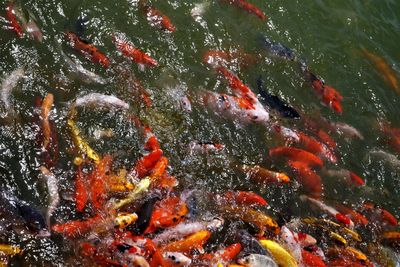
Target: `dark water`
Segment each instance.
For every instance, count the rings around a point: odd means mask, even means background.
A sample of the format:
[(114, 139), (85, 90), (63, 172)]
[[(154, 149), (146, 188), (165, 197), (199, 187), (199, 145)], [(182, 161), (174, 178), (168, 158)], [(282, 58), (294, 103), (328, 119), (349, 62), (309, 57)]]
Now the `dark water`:
[[(56, 97), (51, 116), (59, 134), (60, 159), (53, 171), (57, 175), (62, 201), (52, 221), (77, 217), (68, 199), (72, 195), (74, 170), (72, 161), (70, 133), (66, 125), (67, 106), (77, 97), (92, 92), (113, 94), (131, 105), (129, 112), (105, 112), (86, 109), (79, 112), (78, 126), (93, 148), (101, 154), (108, 153), (115, 155), (115, 165), (130, 167), (140, 154), (138, 133), (127, 118), (134, 113), (151, 126), (170, 162), (170, 172), (178, 178), (181, 188), (204, 189), (215, 192), (231, 189), (251, 190), (259, 193), (267, 199), (273, 211), (283, 211), (290, 205), (293, 213), (303, 217), (311, 214), (298, 200), (299, 192), (291, 186), (262, 188), (245, 179), (245, 175), (237, 171), (234, 166), (240, 164), (256, 164), (290, 173), (286, 165), (275, 165), (268, 156), (268, 149), (280, 144), (264, 127), (257, 125), (245, 125), (219, 116), (199, 103), (193, 102), (193, 112), (187, 113), (180, 108), (179, 98), (184, 95), (192, 95), (204, 89), (226, 93), (226, 83), (218, 77), (212, 69), (202, 63), (203, 54), (208, 50), (239, 50), (263, 57), (260, 62), (246, 67), (235, 65), (230, 68), (256, 92), (256, 79), (262, 74), (266, 87), (305, 114), (320, 114), (329, 120), (343, 122), (358, 128), (365, 140), (347, 140), (344, 136), (336, 135), (338, 159), (337, 167), (350, 169), (365, 179), (366, 187), (352, 188), (324, 177), (326, 201), (356, 204), (365, 199), (381, 205), (399, 218), (400, 168), (379, 157), (370, 156), (369, 151), (379, 149), (396, 155), (396, 151), (385, 141), (377, 126), (377, 121), (389, 122), (395, 127), (400, 127), (400, 98), (360, 50), (365, 49), (384, 58), (398, 76), (400, 71), (398, 45), (400, 41), (400, 2), (394, 0), (334, 1), (251, 1), (266, 13), (270, 19), (263, 21), (236, 8), (214, 1), (153, 1), (154, 5), (171, 19), (177, 29), (173, 34), (153, 28), (138, 7), (138, 1), (44, 1), (21, 1), (21, 7), (35, 15), (44, 36), (42, 44), (26, 37), (19, 39), (12, 31), (0, 30), (0, 72), (3, 80), (18, 67), (25, 67), (26, 76), (11, 93), (11, 102), (16, 114), (4, 118), (0, 130), (0, 184), (4, 191), (12, 191), (20, 198), (31, 202), (44, 212), (47, 206), (47, 189), (38, 177), (40, 147), (35, 143), (38, 130), (34, 118), (35, 98), (51, 93)], [(272, 40), (283, 43), (307, 60), (309, 67), (343, 95), (343, 115), (337, 115), (321, 104), (296, 64), (267, 56), (257, 40), (260, 35), (268, 36)], [(19, 261), (26, 265), (68, 264), (70, 256), (74, 257), (74, 246), (59, 239), (38, 239), (31, 236), (12, 234), (1, 242), (22, 244), (26, 253)], [(74, 29), (76, 21), (79, 16), (86, 16), (90, 19), (84, 35), (111, 59), (112, 67), (107, 70), (84, 59), (67, 44), (63, 32)], [(112, 35), (121, 32), (135, 45), (148, 53), (159, 62), (159, 67), (142, 70), (118, 53), (112, 41)], [(106, 85), (88, 84), (70, 74), (60, 52), (60, 48), (69, 56), (80, 61), (84, 67), (107, 79)], [(188, 143), (194, 140), (222, 143), (227, 146), (220, 154), (188, 153)], [(147, 108), (130, 93), (131, 87), (130, 80), (139, 79), (151, 94), (154, 106)], [(107, 139), (94, 140), (90, 138), (96, 129), (113, 128), (114, 136)], [(189, 14), (196, 3), (205, 5), (204, 15), (196, 19)], [(283, 125), (295, 128), (302, 124), (282, 120)], [(6, 3), (2, 2), (0, 15), (4, 16)]]

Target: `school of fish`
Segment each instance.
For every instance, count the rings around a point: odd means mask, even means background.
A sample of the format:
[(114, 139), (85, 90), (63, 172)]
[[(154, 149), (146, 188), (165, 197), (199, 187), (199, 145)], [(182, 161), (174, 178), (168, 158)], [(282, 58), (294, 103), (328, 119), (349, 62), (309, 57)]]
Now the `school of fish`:
[[(337, 190), (368, 186), (368, 181), (343, 164), (335, 139), (342, 138), (364, 140), (363, 134), (352, 126), (342, 122), (329, 121), (320, 115), (315, 116), (307, 115), (265, 87), (263, 77), (257, 78), (257, 88), (251, 88), (232, 65), (236, 62), (243, 66), (255, 64), (265, 56), (284, 62), (298, 64), (298, 70), (323, 106), (340, 115), (346, 112), (341, 92), (325, 82), (300, 54), (266, 36), (260, 36), (260, 48), (263, 52), (256, 56), (242, 51), (209, 50), (197, 59), (227, 88), (227, 92), (217, 92), (211, 88), (204, 88), (192, 94), (181, 94), (177, 97), (182, 111), (190, 116), (193, 107), (220, 117), (228, 123), (234, 121), (245, 127), (256, 124), (280, 143), (275, 147), (265, 149), (272, 166), (230, 163), (233, 167), (259, 188), (274, 190), (278, 187), (294, 188), (292, 197), (315, 216), (301, 217), (270, 206), (262, 191), (231, 188), (224, 191), (212, 192), (205, 188), (182, 188), (171, 167), (174, 161), (168, 157), (170, 147), (160, 141), (152, 126), (135, 111), (135, 106), (143, 104), (145, 112), (153, 108), (152, 97), (143, 82), (134, 79), (110, 56), (110, 52), (99, 48), (84, 36), (86, 18), (80, 18), (76, 29), (66, 29), (63, 33), (64, 39), (57, 52), (75, 78), (101, 86), (110, 82), (111, 77), (105, 77), (85, 69), (75, 58), (85, 59), (106, 69), (114, 69), (129, 85), (129, 92), (136, 100), (131, 102), (122, 96), (106, 93), (92, 92), (79, 95), (65, 105), (58, 104), (57, 96), (50, 92), (37, 97), (32, 118), (37, 128), (36, 144), (38, 151), (36, 160), (40, 166), (37, 170), (38, 181), (45, 190), (46, 212), (42, 214), (35, 206), (5, 188), (1, 190), (0, 198), (2, 218), (13, 216), (13, 221), (0, 221), (2, 236), (12, 231), (20, 235), (31, 233), (37, 238), (60, 238), (66, 243), (73, 244), (72, 257), (76, 257), (83, 266), (204, 266), (229, 267), (288, 266), (399, 266), (400, 230), (396, 216), (381, 203), (362, 201), (355, 203), (342, 202), (326, 198), (326, 180), (334, 181)], [(94, 140), (106, 139), (112, 143), (113, 129), (97, 129), (91, 140), (79, 121), (81, 112), (123, 113), (126, 121), (140, 136), (139, 158), (128, 158), (120, 163), (113, 154), (97, 152)], [(26, 18), (16, 0), (1, 4), (6, 26), (1, 34), (9, 33), (11, 39), (30, 37), (32, 42), (44, 43), (49, 41), (37, 25), (37, 19), (31, 15)], [(125, 57), (130, 64), (138, 65), (142, 71), (163, 65), (154, 53), (150, 54), (133, 43), (128, 35), (117, 31), (108, 37), (121, 57)], [(388, 122), (378, 121), (376, 129), (391, 147), (392, 151), (370, 150), (369, 158), (381, 157), (400, 169), (400, 128)], [(1, 85), (2, 117), (15, 116), (13, 90), (25, 81), (26, 67), (21, 65), (4, 76)], [(172, 35), (180, 31), (170, 18), (149, 1), (139, 0), (138, 9), (155, 30)], [(68, 140), (69, 165), (73, 174), (73, 195), (65, 199), (57, 176), (65, 170), (59, 170), (60, 146), (58, 141), (60, 137)], [(227, 153), (226, 144), (230, 140), (189, 140), (186, 147), (189, 154), (212, 155)], [(363, 48), (359, 53), (367, 58), (395, 92), (399, 93), (397, 74), (384, 59)], [(218, 0), (224, 8), (235, 8), (263, 21), (268, 21), (267, 10), (244, 0)], [(0, 253), (0, 267), (16, 261), (30, 251), (16, 243), (5, 243), (1, 236)], [(56, 215), (66, 206), (74, 209), (79, 216), (67, 219)], [(202, 16), (206, 5), (196, 5), (190, 14), (196, 19)], [(64, 115), (63, 120), (53, 118), (59, 113)], [(58, 131), (60, 123), (66, 129), (62, 132)]]

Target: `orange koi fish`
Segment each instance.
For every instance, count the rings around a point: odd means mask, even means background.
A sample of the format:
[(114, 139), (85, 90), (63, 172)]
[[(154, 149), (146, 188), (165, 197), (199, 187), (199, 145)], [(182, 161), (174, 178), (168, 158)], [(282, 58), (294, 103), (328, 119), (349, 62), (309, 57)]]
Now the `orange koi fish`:
[(371, 62), (373, 63), (376, 69), (377, 70), (382, 74), (384, 79), (391, 87), (396, 93), (400, 95), (400, 88), (398, 82), (397, 76), (392, 67), (389, 66), (385, 60), (381, 57), (364, 49), (360, 50), (364, 56)]
[(93, 62), (96, 63), (100, 63), (104, 68), (108, 68), (110, 63), (108, 58), (93, 45), (79, 38), (75, 33), (71, 32), (66, 32), (65, 34), (67, 39), (71, 42), (73, 48), (82, 54), (87, 58)]
[(325, 267), (327, 266), (321, 258), (321, 257), (318, 256), (306, 250), (302, 249), (302, 253), (301, 254), (302, 258), (302, 262), (305, 267)]
[(151, 127), (145, 126), (144, 130), (145, 134), (145, 139), (146, 137), (144, 148), (149, 151), (155, 151), (160, 149), (160, 145), (156, 137), (150, 128)]
[(258, 165), (250, 166), (246, 165), (242, 165), (240, 169), (248, 175), (249, 175), (250, 179), (259, 183), (266, 184), (274, 183), (281, 184), (289, 183), (290, 179), (286, 174), (278, 172), (271, 171), (262, 167)]
[(308, 195), (314, 198), (319, 199), (321, 198), (323, 192), (323, 188), (322, 184), (321, 177), (315, 173), (312, 169), (302, 162), (290, 161), (288, 163), (291, 168), (292, 168), (294, 173), (296, 176), (296, 180), (302, 185), (303, 189), (307, 194)]
[(104, 204), (107, 191), (106, 183), (107, 183), (112, 161), (112, 157), (110, 155), (106, 155), (101, 160), (95, 167), (89, 176), (91, 193), (91, 199), (93, 206), (97, 209), (102, 209)]
[(103, 220), (101, 216), (97, 215), (93, 217), (86, 220), (81, 221), (79, 220), (75, 221), (71, 221), (61, 224), (56, 224), (51, 227), (54, 232), (61, 234), (66, 237), (72, 239), (79, 237), (86, 234), (92, 230), (95, 226)]
[(158, 149), (157, 149), (144, 156), (140, 159), (139, 159), (130, 173), (134, 176), (140, 178), (142, 178), (146, 176), (153, 168), (160, 159), (161, 158), (163, 154), (162, 150)]
[(164, 30), (166, 30), (170, 32), (175, 32), (176, 28), (172, 23), (168, 17), (160, 12), (160, 11), (153, 6), (148, 3), (141, 3), (142, 7), (146, 14), (148, 20), (151, 24), (156, 26)]
[(275, 157), (279, 156), (288, 158), (289, 160), (294, 161), (300, 162), (309, 167), (320, 167), (324, 166), (322, 160), (313, 154), (307, 151), (300, 149), (292, 147), (278, 147), (269, 150), (269, 154), (271, 157)]
[(228, 82), (229, 86), (237, 97), (243, 98), (249, 102), (249, 103), (254, 104), (258, 102), (256, 95), (252, 92), (250, 88), (243, 83), (238, 77), (229, 71), (229, 70), (222, 66), (221, 66), (217, 68), (217, 72), (221, 74), (225, 77)]
[(193, 234), (182, 240), (172, 242), (162, 247), (161, 248), (162, 251), (177, 252), (188, 253), (195, 249), (201, 251), (203, 250), (203, 246), (211, 236), (211, 232), (210, 232), (206, 230), (203, 230)]
[(12, 1), (10, 1), (7, 6), (6, 9), (6, 17), (10, 24), (10, 29), (16, 33), (18, 37), (22, 37), (23, 35), (23, 30), (16, 17), (14, 7), (14, 2)]
[(390, 146), (400, 154), (400, 128), (391, 127), (388, 123), (380, 123), (380, 127), (382, 132), (386, 135), (387, 140)]
[(82, 171), (82, 167), (78, 165), (77, 171), (75, 177), (75, 200), (76, 208), (78, 212), (82, 212), (84, 209), (88, 201), (88, 193), (86, 185), (86, 181)]
[(335, 149), (337, 145), (336, 143), (329, 134), (325, 131), (321, 129), (319, 129), (316, 134), (320, 140), (324, 143), (331, 149)]
[(152, 105), (152, 101), (150, 97), (150, 95), (144, 87), (139, 80), (135, 80), (134, 83), (134, 91), (131, 92), (136, 93), (138, 93), (140, 98), (144, 103), (147, 108), (151, 107)]
[(305, 72), (307, 77), (308, 77), (315, 92), (320, 98), (323, 104), (327, 106), (336, 112), (340, 114), (342, 114), (343, 109), (341, 103), (343, 99), (342, 95), (335, 89), (334, 88), (324, 84), (324, 82), (314, 74), (312, 73), (307, 69)]
[(178, 224), (183, 221), (185, 216), (189, 211), (187, 205), (180, 198), (176, 197), (169, 197), (164, 199), (157, 203), (155, 207), (151, 216), (149, 225), (145, 231), (145, 234), (154, 232), (155, 229), (160, 228), (164, 228), (174, 226)]
[(222, 0), (220, 1), (226, 2), (248, 12), (248, 13), (253, 14), (260, 18), (262, 20), (266, 20), (267, 18), (267, 16), (257, 7), (251, 4), (244, 0)]
[(104, 255), (102, 255), (96, 247), (90, 243), (86, 242), (82, 242), (80, 246), (81, 252), (82, 255), (86, 257), (91, 257), (98, 265), (99, 266), (108, 266), (120, 267), (125, 266), (115, 261)]
[(162, 177), (166, 171), (166, 169), (168, 166), (168, 159), (165, 157), (161, 157), (160, 159), (155, 165), (151, 172), (150, 176), (151, 180), (156, 180)]
[(307, 135), (301, 132), (298, 132), (298, 136), (300, 137), (300, 143), (304, 148), (305, 150), (314, 154), (318, 156), (322, 156), (324, 157), (333, 163), (337, 163), (337, 159), (336, 157), (331, 150), (327, 148), (324, 144), (318, 141), (314, 138)]
[(257, 194), (253, 192), (243, 191), (227, 191), (223, 196), (223, 198), (227, 200), (229, 202), (233, 202), (237, 204), (237, 205), (241, 205), (252, 206), (252, 205), (259, 206), (267, 206), (268, 204), (266, 200), (264, 198)]
[(54, 97), (53, 94), (49, 93), (45, 97), (42, 102), (41, 111), (42, 124), (43, 132), (43, 148), (45, 148), (46, 149), (50, 142), (51, 136), (51, 128), (49, 118), (49, 114), (54, 101)]
[(338, 205), (335, 206), (337, 210), (348, 217), (357, 225), (362, 225), (364, 226), (368, 224), (369, 223), (368, 219), (361, 214), (343, 205), (338, 204)]
[(124, 55), (130, 59), (134, 62), (145, 65), (150, 67), (154, 67), (158, 65), (157, 61), (148, 55), (144, 52), (137, 48), (136, 48), (123, 39), (118, 37), (114, 34), (113, 39), (113, 40), (118, 50)]

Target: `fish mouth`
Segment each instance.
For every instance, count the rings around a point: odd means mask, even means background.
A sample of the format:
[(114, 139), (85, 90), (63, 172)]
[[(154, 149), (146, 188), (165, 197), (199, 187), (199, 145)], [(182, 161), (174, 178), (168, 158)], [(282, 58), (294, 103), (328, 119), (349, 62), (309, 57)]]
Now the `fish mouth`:
[(43, 238), (48, 237), (52, 236), (51, 235), (50, 231), (46, 229), (43, 229), (39, 231), (37, 235), (37, 237), (41, 237)]

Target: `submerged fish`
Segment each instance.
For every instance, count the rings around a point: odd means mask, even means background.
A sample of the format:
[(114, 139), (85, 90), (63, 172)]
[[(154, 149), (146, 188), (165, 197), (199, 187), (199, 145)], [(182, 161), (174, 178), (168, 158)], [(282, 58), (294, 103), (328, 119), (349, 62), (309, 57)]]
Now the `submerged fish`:
[(103, 78), (97, 74), (86, 69), (78, 62), (73, 60), (69, 57), (61, 50), (61, 55), (66, 63), (68, 67), (68, 68), (79, 80), (84, 82), (87, 83), (91, 83), (106, 84), (107, 80)]
[(396, 156), (393, 154), (392, 154), (380, 149), (373, 149), (368, 152), (368, 156), (372, 157), (371, 156), (380, 158), (388, 163), (394, 168), (400, 168), (400, 159)]
[(48, 93), (44, 99), (43, 98), (41, 109), (42, 126), (43, 136), (43, 143), (42, 145), (44, 149), (46, 149), (50, 142), (51, 136), (51, 127), (49, 117), (50, 112), (54, 101), (54, 97), (53, 94), (49, 93), (49, 95)]
[(221, 0), (221, 2), (225, 2), (229, 4), (237, 7), (251, 14), (253, 14), (260, 18), (262, 20), (266, 20), (267, 18), (267, 16), (257, 7), (244, 0)]
[(36, 233), (41, 237), (46, 237), (50, 236), (45, 220), (41, 214), (30, 204), (24, 201), (19, 199), (11, 193), (7, 192), (2, 192), (0, 195), (0, 213), (1, 217), (6, 219), (10, 218), (13, 222), (10, 226), (12, 227), (19, 222), (21, 222), (28, 227), (28, 229)]
[(264, 36), (260, 38), (264, 48), (270, 55), (277, 57), (290, 61), (295, 61), (299, 59), (293, 50), (280, 43), (275, 43), (273, 42), (268, 38)]
[(257, 81), (258, 89), (259, 93), (261, 97), (260, 99), (262, 103), (266, 104), (269, 108), (276, 110), (280, 115), (286, 118), (300, 119), (301, 118), (299, 113), (293, 108), (290, 105), (283, 101), (278, 97), (267, 92), (265, 88), (264, 87), (262, 78), (260, 76)]
[(48, 206), (46, 218), (47, 224), (50, 228), (50, 220), (52, 215), (57, 208), (60, 201), (60, 197), (58, 191), (58, 183), (56, 178), (54, 174), (49, 171), (46, 167), (42, 166), (40, 168), (42, 175), (46, 182), (48, 191), (49, 204)]
[(244, 266), (249, 267), (278, 267), (278, 264), (270, 257), (265, 255), (255, 254), (251, 254), (249, 255), (238, 259), (238, 263)]
[(12, 108), (10, 101), (10, 98), (12, 91), (16, 86), (18, 83), (20, 79), (24, 77), (25, 73), (24, 67), (19, 67), (12, 72), (5, 78), (1, 84), (1, 101), (2, 101), (5, 112), (10, 112), (10, 108), (11, 110)]
[(105, 108), (112, 109), (114, 108), (127, 110), (128, 108), (129, 110), (129, 104), (122, 100), (112, 95), (106, 95), (98, 93), (90, 93), (88, 94), (83, 96), (76, 99), (73, 103), (74, 107), (90, 106), (95, 107)]
[(354, 127), (348, 124), (340, 122), (330, 122), (332, 129), (342, 134), (346, 137), (351, 138), (357, 138), (361, 140), (365, 139), (364, 138), (360, 131), (358, 130)]
[(22, 37), (23, 35), (23, 30), (20, 24), (17, 19), (16, 14), (15, 4), (14, 1), (9, 1), (9, 2), (6, 8), (6, 18), (8, 21), (10, 25), (9, 24), (9, 29), (13, 31), (17, 34), (18, 37)]
[(396, 93), (400, 95), (400, 88), (398, 82), (397, 76), (393, 69), (387, 63), (383, 58), (375, 54), (370, 52), (363, 48), (361, 51), (364, 56), (375, 65), (375, 68), (382, 74), (384, 79), (391, 87)]

